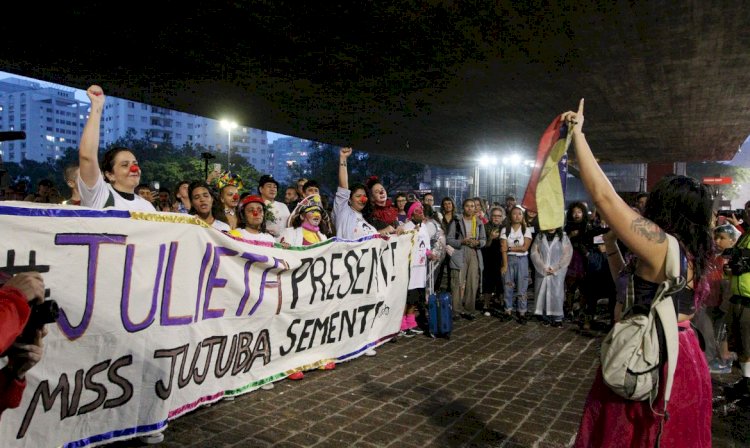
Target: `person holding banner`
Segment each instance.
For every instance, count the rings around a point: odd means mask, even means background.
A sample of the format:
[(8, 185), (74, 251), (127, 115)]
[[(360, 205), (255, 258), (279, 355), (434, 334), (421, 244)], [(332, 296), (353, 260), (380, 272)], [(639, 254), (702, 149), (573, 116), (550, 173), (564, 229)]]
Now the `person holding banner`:
[(366, 221), (362, 213), (368, 201), (366, 187), (361, 184), (355, 184), (349, 189), (347, 162), (348, 157), (352, 154), (352, 148), (342, 148), (340, 151), (340, 160), (338, 173), (339, 181), (339, 185), (334, 203), (334, 211), (337, 235), (340, 239), (351, 240), (356, 240), (363, 237), (378, 234), (376, 228)]
[(193, 181), (188, 188), (188, 194), (191, 200), (191, 205), (190, 214), (195, 215), (211, 227), (223, 232), (229, 232), (232, 228), (227, 224), (218, 220), (213, 216), (213, 208), (214, 198), (208, 185), (202, 181)]
[(219, 189), (219, 199), (221, 207), (217, 210), (216, 217), (219, 221), (223, 221), (230, 226), (230, 228), (234, 229), (240, 226), (238, 211), (238, 207), (240, 199), (239, 190), (243, 189), (243, 184), (242, 180), (238, 175), (227, 172), (221, 175), (217, 180), (216, 185)]
[(426, 300), (425, 290), (429, 260), (438, 260), (438, 255), (431, 252), (430, 234), (428, 228), (424, 224), (425, 217), (423, 205), (419, 202), (414, 202), (406, 204), (407, 220), (402, 227), (404, 231), (416, 230), (417, 234), (415, 243), (412, 250), (407, 300), (399, 335), (409, 338), (424, 333), (418, 326), (415, 313), (426, 316), (425, 304)]
[(240, 228), (233, 229), (229, 234), (247, 240), (273, 246), (275, 239), (271, 234), (266, 231), (265, 212), (265, 202), (260, 196), (254, 195), (249, 195), (243, 198), (239, 206)]
[(79, 176), (77, 180), (82, 206), (100, 209), (107, 208), (136, 211), (155, 212), (154, 206), (148, 201), (135, 194), (135, 188), (140, 184), (141, 172), (140, 167), (134, 155), (128, 148), (118, 147), (111, 149), (105, 153), (101, 169), (99, 165), (98, 154), (100, 135), (100, 125), (104, 107), (105, 99), (102, 88), (96, 85), (91, 85), (86, 93), (91, 102), (91, 110), (83, 131), (79, 145)]
[(307, 197), (300, 202), (290, 216), (289, 223), (290, 227), (287, 227), (282, 234), (280, 241), (281, 245), (296, 246), (307, 246), (316, 244), (327, 240), (327, 237), (320, 230), (320, 225), (324, 211), (319, 195), (313, 195)]
[[(38, 329), (33, 342), (15, 342), (23, 331), (29, 319), (31, 311), (30, 303), (43, 301), (45, 293), (44, 281), (38, 272), (26, 272), (17, 275), (9, 279), (0, 289), (0, 321), (2, 325), (0, 329), (0, 353), (9, 357), (8, 363), (0, 372), (0, 416), (5, 409), (12, 409), (19, 406), (26, 385), (25, 373), (40, 361), (43, 355), (43, 348), (42, 339), (46, 334), (46, 328)], [(5, 352), (12, 348), (10, 353)]]
[[(349, 190), (347, 159), (352, 153), (352, 148), (346, 147), (340, 149), (339, 171), (338, 169), (339, 184), (334, 203), (334, 212), (336, 225), (337, 237), (343, 240), (355, 240), (365, 237), (378, 234), (377, 230), (363, 218), (362, 211), (368, 203), (366, 188), (363, 184), (356, 184)], [(365, 356), (376, 356), (375, 350), (371, 349), (365, 352)]]
[(597, 209), (619, 239), (638, 257), (633, 280), (636, 303), (649, 305), (661, 283), (666, 280), (666, 262), (669, 242), (667, 232), (676, 238), (687, 260), (686, 278), (687, 286), (673, 296), (677, 318), (679, 349), (670, 400), (664, 410), (663, 388), (665, 378), (662, 370), (659, 395), (652, 407), (649, 400), (635, 401), (620, 397), (605, 384), (600, 367), (587, 398), (575, 445), (579, 447), (628, 447), (632, 446), (711, 447), (712, 390), (708, 366), (690, 322), (697, 306), (703, 303), (707, 290), (706, 281), (714, 251), (714, 244), (709, 229), (712, 223), (712, 201), (710, 191), (697, 180), (684, 176), (668, 176), (659, 181), (651, 192), (642, 216), (631, 208), (617, 193), (597, 162), (582, 131), (584, 120), (582, 99), (577, 112), (565, 112), (561, 116), (571, 130), (581, 178)]

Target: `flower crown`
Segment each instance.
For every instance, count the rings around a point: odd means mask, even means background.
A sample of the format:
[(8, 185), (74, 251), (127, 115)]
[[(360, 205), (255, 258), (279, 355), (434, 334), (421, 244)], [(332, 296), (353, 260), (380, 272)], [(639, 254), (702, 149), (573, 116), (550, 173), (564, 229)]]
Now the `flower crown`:
[(244, 186), (243, 182), (240, 176), (236, 174), (235, 174), (228, 171), (220, 173), (222, 174), (217, 178), (216, 183), (216, 187), (220, 190), (227, 186), (235, 186), (238, 190), (242, 190)]

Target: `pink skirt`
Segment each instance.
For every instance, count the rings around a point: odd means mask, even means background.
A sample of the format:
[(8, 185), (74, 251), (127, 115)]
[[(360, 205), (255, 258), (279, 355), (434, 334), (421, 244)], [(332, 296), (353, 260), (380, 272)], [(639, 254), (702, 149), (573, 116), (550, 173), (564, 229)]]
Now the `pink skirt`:
[[(660, 443), (660, 447), (701, 448), (711, 448), (712, 390), (711, 379), (706, 361), (693, 330), (683, 327), (679, 333), (679, 355), (668, 409), (669, 419), (664, 422)], [(627, 448), (656, 447), (660, 424), (663, 418), (651, 411), (648, 401), (634, 401), (625, 399), (615, 394), (604, 382), (599, 368), (594, 382), (587, 398), (582, 419), (574, 447), (589, 447)], [(656, 411), (663, 414), (663, 388), (653, 406)], [(665, 368), (660, 378), (664, 378)]]

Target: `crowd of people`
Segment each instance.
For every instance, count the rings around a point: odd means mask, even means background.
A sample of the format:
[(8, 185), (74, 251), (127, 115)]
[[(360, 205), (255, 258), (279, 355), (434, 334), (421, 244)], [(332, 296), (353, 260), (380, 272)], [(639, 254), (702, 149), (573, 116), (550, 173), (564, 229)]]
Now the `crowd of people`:
[[(566, 318), (585, 332), (594, 330), (597, 315), (608, 316), (599, 330), (606, 331), (630, 311), (629, 297), (642, 305), (650, 302), (659, 283), (665, 279), (666, 233), (677, 238), (687, 258), (687, 286), (674, 301), (679, 329), (679, 357), (669, 421), (663, 421), (643, 402), (630, 401), (614, 395), (597, 375), (588, 398), (576, 446), (608, 446), (653, 445), (658, 439), (670, 446), (710, 446), (711, 387), (709, 373), (726, 374), (737, 361), (743, 378), (726, 393), (746, 405), (750, 400), (750, 314), (743, 311), (750, 306), (750, 241), (748, 223), (733, 215), (718, 222), (712, 198), (705, 186), (686, 176), (670, 176), (658, 183), (650, 194), (639, 194), (631, 205), (623, 202), (599, 167), (582, 133), (583, 109), (562, 115), (569, 127), (583, 183), (593, 199), (594, 211), (581, 201), (568, 205), (563, 227), (541, 230), (536, 212), (516, 203), (514, 196), (505, 197), (505, 203), (488, 203), (481, 198), (464, 199), (459, 207), (451, 197), (444, 197), (437, 208), (430, 192), (419, 198), (397, 191), (391, 200), (384, 184), (375, 175), (362, 183), (350, 183), (347, 163), (353, 149), (340, 149), (337, 192), (330, 203), (315, 180), (301, 179), (284, 191), (284, 202), (276, 201), (280, 184), (270, 175), (261, 176), (256, 192), (244, 191), (242, 179), (230, 173), (213, 173), (206, 179), (182, 181), (171, 190), (140, 184), (141, 170), (134, 154), (126, 148), (111, 149), (99, 160), (99, 129), (105, 98), (101, 87), (91, 86), (87, 91), (92, 107), (80, 141), (79, 166), (66, 169), (64, 178), (72, 193), (66, 204), (97, 208), (192, 214), (208, 226), (242, 240), (285, 247), (314, 245), (333, 237), (351, 241), (370, 236), (385, 238), (414, 230), (417, 242), (412, 252), (406, 305), (398, 338), (408, 338), (427, 332), (425, 304), (429, 292), (442, 289), (451, 293), (454, 319), (472, 320), (481, 315), (526, 326), (533, 314), (540, 325), (562, 328)], [(37, 280), (17, 276), (6, 283), (0, 305), (12, 303), (20, 323), (30, 300), (39, 299)], [(41, 332), (38, 339), (22, 346), (28, 355), (0, 373), (0, 387), (18, 391), (23, 373), (41, 356)], [(27, 201), (53, 202), (51, 182), (43, 180)], [(694, 328), (699, 328), (706, 345), (701, 350)], [(13, 342), (12, 334), (4, 331), (4, 348)], [(1, 405), (12, 408), (13, 394)], [(305, 373), (296, 371), (290, 378), (302, 379)], [(750, 216), (750, 200), (746, 205), (745, 216)]]

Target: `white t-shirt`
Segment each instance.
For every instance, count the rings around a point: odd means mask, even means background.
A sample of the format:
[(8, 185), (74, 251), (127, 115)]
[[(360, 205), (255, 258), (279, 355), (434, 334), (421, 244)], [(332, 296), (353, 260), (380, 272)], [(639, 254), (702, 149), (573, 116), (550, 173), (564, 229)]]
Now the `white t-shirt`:
[(248, 230), (238, 228), (231, 231), (239, 234), (240, 238), (251, 241), (274, 244), (275, 240), (274, 237), (268, 233), (260, 233), (254, 234), (247, 231)]
[(515, 230), (511, 227), (510, 233), (506, 236), (506, 228), (501, 229), (501, 239), (506, 239), (507, 241), (509, 251), (508, 252), (508, 256), (524, 256), (528, 255), (528, 251), (524, 252), (511, 252), (510, 249), (516, 247), (523, 247), (525, 243), (525, 238), (533, 239), (531, 227), (526, 227), (526, 232), (522, 234), (522, 226)]
[(225, 232), (229, 232), (232, 228), (226, 223), (217, 219), (214, 219), (214, 222), (210, 225), (214, 228), (220, 231)]
[(287, 205), (277, 201), (276, 200), (266, 206), (272, 211), (275, 218), (274, 221), (266, 221), (266, 227), (267, 231), (278, 239), (281, 235), (287, 226), (287, 222), (290, 215)]
[(334, 204), (335, 221), (338, 238), (348, 240), (355, 240), (369, 235), (378, 234), (377, 230), (365, 220), (361, 213), (354, 210), (348, 204), (350, 194), (350, 190), (338, 187)]
[[(410, 274), (408, 290), (426, 287), (426, 267), (428, 262), (427, 251), (431, 249), (430, 244), (430, 237), (429, 232), (425, 225), (421, 225), (417, 235), (417, 239), (412, 249), (411, 260)], [(416, 226), (412, 221), (408, 221), (403, 226), (405, 231), (413, 230)]]
[(87, 186), (80, 176), (77, 178), (77, 182), (81, 198), (81, 206), (99, 209), (103, 209), (111, 193), (114, 200), (114, 205), (107, 208), (112, 209), (134, 211), (154, 212), (156, 211), (153, 205), (138, 195), (135, 195), (133, 200), (127, 200), (114, 190), (111, 184), (104, 182), (103, 178), (100, 173), (95, 184), (91, 189)]

